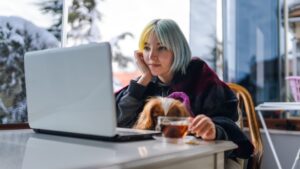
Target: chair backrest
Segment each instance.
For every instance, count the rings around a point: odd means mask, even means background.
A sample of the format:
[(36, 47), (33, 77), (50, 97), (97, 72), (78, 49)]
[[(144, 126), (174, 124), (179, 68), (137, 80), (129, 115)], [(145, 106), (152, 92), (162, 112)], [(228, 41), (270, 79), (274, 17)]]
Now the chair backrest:
[(263, 152), (263, 145), (261, 136), (259, 126), (257, 115), (255, 111), (254, 104), (251, 96), (249, 92), (243, 87), (237, 84), (232, 83), (228, 83), (228, 85), (231, 89), (236, 95), (239, 101), (239, 115), (240, 113), (239, 125), (242, 129), (244, 127), (243, 122), (242, 111), (244, 111), (246, 115), (246, 118), (248, 123), (250, 139), (254, 147), (254, 152), (252, 156), (248, 161), (247, 168), (254, 169), (259, 169), (261, 164)]

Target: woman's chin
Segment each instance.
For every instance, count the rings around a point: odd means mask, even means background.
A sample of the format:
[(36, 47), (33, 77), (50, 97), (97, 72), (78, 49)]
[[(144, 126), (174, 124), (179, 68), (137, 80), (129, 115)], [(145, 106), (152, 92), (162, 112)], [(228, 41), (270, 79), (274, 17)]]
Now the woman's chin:
[(155, 76), (161, 76), (161, 73), (153, 72), (152, 71), (152, 75)]
[(160, 73), (156, 71), (150, 70), (152, 75), (155, 76), (159, 76), (160, 74)]

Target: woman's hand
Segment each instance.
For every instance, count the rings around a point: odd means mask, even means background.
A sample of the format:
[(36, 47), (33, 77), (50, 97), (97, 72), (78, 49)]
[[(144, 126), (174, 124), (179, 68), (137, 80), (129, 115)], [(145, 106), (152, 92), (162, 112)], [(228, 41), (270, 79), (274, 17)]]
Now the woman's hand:
[(190, 133), (194, 134), (196, 137), (200, 137), (205, 140), (214, 140), (216, 137), (216, 127), (212, 120), (208, 117), (204, 115), (198, 115), (194, 118), (190, 118), (190, 122), (189, 129)]
[(152, 75), (150, 70), (146, 63), (145, 62), (143, 57), (143, 53), (140, 51), (135, 51), (134, 54), (136, 63), (138, 67), (142, 74), (139, 80), (138, 79), (138, 83), (144, 86), (147, 86), (151, 80), (152, 79)]

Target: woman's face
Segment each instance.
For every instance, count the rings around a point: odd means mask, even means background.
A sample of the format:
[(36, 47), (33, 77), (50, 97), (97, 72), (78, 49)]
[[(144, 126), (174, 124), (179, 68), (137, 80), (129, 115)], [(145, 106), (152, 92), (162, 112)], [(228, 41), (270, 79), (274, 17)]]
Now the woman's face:
[(153, 33), (145, 43), (143, 51), (143, 55), (145, 63), (146, 63), (150, 70), (153, 76), (157, 76), (164, 82), (170, 82), (173, 74), (170, 69), (172, 65), (174, 58), (173, 52), (169, 50), (158, 41), (157, 36)]

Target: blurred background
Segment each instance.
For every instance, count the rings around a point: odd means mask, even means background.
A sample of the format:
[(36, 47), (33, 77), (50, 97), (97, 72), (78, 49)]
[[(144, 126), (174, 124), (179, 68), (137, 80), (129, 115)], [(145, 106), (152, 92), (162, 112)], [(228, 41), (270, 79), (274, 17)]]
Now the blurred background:
[[(100, 0), (11, 0), (0, 2), (0, 124), (19, 123), (27, 122), (26, 94), (24, 80), (23, 57), (25, 52), (50, 48), (66, 47), (95, 42), (109, 41), (112, 47), (113, 56), (112, 61), (114, 73), (114, 89), (117, 90), (128, 84), (129, 80), (137, 77), (139, 72), (133, 61), (133, 51), (138, 48), (138, 39), (143, 28), (150, 20), (158, 18), (171, 18), (179, 24), (191, 47), (193, 56), (200, 57), (210, 65), (224, 81), (237, 83), (247, 88), (250, 92), (256, 104), (264, 102), (287, 101), (294, 101), (288, 83), (285, 79), (288, 76), (300, 74), (300, 45), (299, 40), (300, 36), (299, 1), (295, 0), (254, 0), (250, 1), (244, 0), (234, 0), (230, 1), (222, 0)], [(265, 114), (266, 118), (281, 118), (281, 115), (275, 113)], [(300, 112), (289, 112), (288, 117), (298, 117)], [(286, 129), (299, 130), (299, 126), (295, 125), (282, 128)]]

